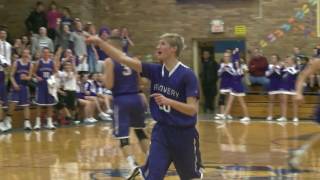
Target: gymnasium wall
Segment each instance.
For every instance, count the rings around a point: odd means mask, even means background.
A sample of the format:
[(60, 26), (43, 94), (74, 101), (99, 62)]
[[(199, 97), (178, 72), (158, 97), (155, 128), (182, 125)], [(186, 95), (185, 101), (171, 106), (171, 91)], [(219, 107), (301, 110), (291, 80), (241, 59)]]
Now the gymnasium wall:
[[(164, 32), (176, 32), (181, 34), (186, 38), (186, 42), (188, 47), (183, 55), (184, 62), (191, 66), (192, 64), (192, 39), (206, 39), (235, 38), (234, 29), (235, 25), (245, 25), (247, 28), (247, 34), (242, 37), (246, 39), (248, 48), (257, 47), (263, 47), (264, 52), (268, 57), (272, 52), (277, 52), (281, 55), (286, 55), (291, 52), (293, 46), (300, 46), (303, 51), (310, 54), (317, 41), (315, 25), (316, 20), (315, 18), (316, 6), (313, 7), (312, 0), (262, 0), (263, 17), (259, 18), (258, 4), (259, 0), (252, 0), (216, 1), (212, 4), (177, 4), (175, 0), (57, 0), (57, 4), (62, 4), (71, 8), (74, 17), (80, 17), (81, 19), (95, 22), (98, 26), (107, 25), (110, 27), (120, 27), (125, 26), (129, 28), (136, 46), (131, 49), (135, 54), (143, 56), (152, 53), (157, 42), (157, 38)], [(27, 16), (37, 0), (0, 0), (0, 24), (7, 24), (12, 35), (19, 35), (25, 31), (24, 20)], [(209, 24), (212, 19), (220, 19), (224, 21), (225, 25), (225, 33), (219, 34), (211, 34)], [(48, 0), (42, 1), (46, 3), (52, 2)]]

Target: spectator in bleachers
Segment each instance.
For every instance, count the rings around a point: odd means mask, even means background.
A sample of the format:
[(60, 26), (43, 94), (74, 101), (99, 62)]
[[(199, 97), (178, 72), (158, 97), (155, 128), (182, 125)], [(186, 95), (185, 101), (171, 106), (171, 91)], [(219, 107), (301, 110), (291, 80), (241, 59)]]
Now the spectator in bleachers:
[(296, 61), (297, 65), (300, 65), (302, 60), (306, 57), (304, 53), (302, 53), (299, 47), (294, 47), (293, 49), (293, 53), (294, 57), (297, 61), (297, 63)]
[(22, 43), (22, 49), (29, 49), (31, 52), (31, 45), (30, 40), (28, 36), (25, 35), (21, 37)]
[(266, 79), (265, 72), (267, 71), (268, 67), (268, 63), (267, 58), (263, 56), (260, 50), (261, 49), (256, 48), (253, 53), (253, 55), (249, 62), (249, 66), (250, 80), (251, 84), (258, 84), (263, 86), (265, 90), (266, 89), (269, 83), (269, 81), (267, 77)]
[(48, 48), (51, 51), (49, 52), (54, 52), (54, 46), (53, 42), (47, 35), (47, 29), (44, 27), (40, 27), (39, 30), (39, 36), (34, 36), (32, 42), (32, 52), (33, 56), (36, 52), (41, 52), (44, 47)]
[(122, 28), (121, 35), (123, 47), (123, 51), (127, 53), (128, 53), (130, 45), (131, 46), (132, 46), (133, 48), (134, 44), (129, 35), (129, 32), (127, 28)]
[(204, 112), (214, 113), (215, 108), (214, 101), (215, 103), (215, 98), (217, 94), (217, 88), (218, 74), (217, 74), (219, 67), (218, 63), (214, 60), (212, 58), (209, 51), (207, 50), (206, 50), (202, 52), (202, 57), (201, 61), (202, 65), (202, 69), (201, 76), (200, 74), (202, 88), (204, 96)]
[(46, 14), (46, 18), (48, 23), (48, 36), (53, 40), (55, 40), (56, 34), (56, 29), (58, 25), (57, 24), (57, 20), (61, 18), (62, 14), (57, 10), (57, 6), (55, 2), (53, 0), (50, 5), (49, 10)]
[[(103, 67), (103, 63), (106, 58), (108, 58), (108, 56), (104, 51), (99, 48), (101, 47), (96, 46), (97, 56), (98, 54), (97, 68), (97, 72), (102, 72)], [(108, 37), (110, 36), (110, 32), (108, 28), (106, 27), (102, 27), (104, 28), (101, 28), (99, 32), (99, 36), (102, 40), (107, 41)]]
[(112, 28), (111, 35), (111, 36), (116, 37), (120, 37), (121, 35), (120, 29), (116, 28), (114, 28), (113, 30)]
[(77, 66), (78, 71), (87, 72), (88, 72), (87, 53), (87, 47), (85, 42), (85, 38), (83, 32), (83, 28), (81, 20), (78, 18), (76, 18), (74, 24), (75, 22), (75, 32), (72, 32), (73, 36), (74, 50), (75, 54), (79, 59), (80, 61), (78, 67)]
[(28, 32), (32, 33), (30, 34), (38, 33), (39, 28), (42, 27), (47, 27), (47, 21), (46, 16), (44, 11), (44, 7), (43, 3), (39, 1), (39, 2), (36, 3), (36, 7), (34, 11), (32, 11), (28, 17), (25, 22)]
[(22, 53), (23, 49), (24, 51), (22, 44), (22, 40), (20, 38), (16, 38), (18, 39), (15, 39), (14, 44), (12, 48), (12, 58), (13, 56), (12, 60), (14, 61), (18, 58), (21, 57)]
[[(12, 49), (11, 49), (12, 47), (10, 43), (8, 42), (7, 41), (7, 32), (4, 30), (0, 30), (0, 55), (2, 56), (1, 59), (1, 64), (5, 64), (10, 65), (11, 63), (11, 57)], [(0, 67), (0, 71), (3, 71), (3, 69), (4, 68)]]
[[(95, 45), (91, 44), (87, 44), (87, 48), (88, 60), (89, 71), (90, 73), (94, 73), (96, 72), (97, 56), (97, 50), (95, 49)], [(85, 31), (89, 33), (91, 35), (97, 35), (96, 30), (96, 29), (95, 25), (90, 22), (89, 21), (86, 25)]]
[[(73, 49), (74, 45), (73, 43), (74, 35), (70, 30), (70, 26), (65, 24), (66, 25), (62, 25), (62, 31), (60, 28), (56, 28), (56, 32), (55, 47), (60, 47), (64, 50), (67, 49)], [(60, 24), (60, 20), (57, 21), (58, 27)]]
[(71, 12), (69, 8), (68, 7), (64, 7), (62, 11), (62, 14), (60, 26), (61, 26), (60, 28), (62, 28), (62, 26), (66, 25), (68, 25), (70, 27), (71, 31), (75, 28), (73, 28), (74, 21), (71, 15)]

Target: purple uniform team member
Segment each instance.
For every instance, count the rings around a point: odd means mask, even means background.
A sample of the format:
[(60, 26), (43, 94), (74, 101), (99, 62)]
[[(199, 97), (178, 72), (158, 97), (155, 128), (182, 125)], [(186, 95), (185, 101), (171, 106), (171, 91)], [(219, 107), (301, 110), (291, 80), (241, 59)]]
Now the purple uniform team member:
[(240, 121), (245, 123), (251, 120), (249, 116), (247, 105), (246, 105), (244, 97), (245, 95), (245, 90), (244, 86), (242, 82), (242, 79), (244, 75), (244, 64), (240, 66), (240, 62), (235, 62), (233, 65), (232, 69), (230, 71), (232, 74), (232, 79), (231, 92), (227, 102), (227, 105), (223, 116), (220, 118), (224, 120), (227, 119), (227, 114), (229, 114), (231, 110), (234, 98), (236, 97), (239, 101), (241, 107), (243, 111), (244, 117), (240, 119)]
[[(141, 148), (145, 154), (146, 153), (149, 145), (149, 142), (146, 134), (143, 129), (145, 128), (145, 110), (144, 103), (139, 93), (139, 77), (138, 73), (127, 66), (119, 63), (111, 58), (107, 58), (105, 62), (105, 84), (106, 88), (111, 89), (113, 93), (114, 101), (113, 99), (114, 107), (113, 133), (116, 138), (120, 140), (120, 145), (125, 157), (126, 157), (131, 170), (132, 171), (127, 178), (130, 178), (131, 174), (137, 169), (137, 164), (130, 148), (129, 136), (130, 128), (131, 127), (135, 129), (135, 133), (140, 143)], [(107, 41), (119, 50), (122, 50), (122, 39), (119, 37), (110, 37)]]
[(35, 65), (34, 71), (33, 73), (37, 80), (36, 95), (36, 99), (37, 111), (36, 120), (34, 128), (35, 130), (39, 130), (41, 127), (41, 121), (40, 116), (42, 107), (46, 107), (47, 109), (47, 123), (46, 128), (53, 130), (55, 127), (52, 121), (53, 107), (56, 103), (56, 102), (53, 96), (49, 93), (47, 79), (49, 79), (51, 75), (52, 75), (57, 72), (54, 61), (50, 58), (50, 52), (49, 48), (43, 48), (42, 53), (42, 57)]
[(282, 117), (278, 118), (277, 121), (286, 121), (287, 119), (287, 106), (288, 96), (291, 96), (292, 100), (293, 110), (293, 121), (295, 122), (299, 121), (298, 116), (298, 105), (295, 99), (296, 92), (295, 87), (296, 80), (299, 72), (298, 68), (297, 68), (295, 60), (293, 56), (290, 56), (285, 59), (285, 66), (282, 71), (282, 77), (281, 88), (282, 98), (281, 102), (282, 102), (281, 108), (282, 110), (281, 111)]
[(275, 54), (271, 56), (271, 60), (268, 66), (268, 70), (266, 72), (266, 77), (268, 78), (270, 82), (267, 89), (268, 91), (269, 100), (268, 107), (268, 117), (266, 118), (269, 122), (270, 121), (273, 119), (273, 109), (275, 97), (275, 95), (277, 95), (281, 94), (281, 90), (282, 78), (281, 74), (282, 70), (282, 68), (280, 64), (280, 57), (276, 54)]
[[(318, 133), (314, 133), (308, 141), (295, 150), (291, 151), (290, 154), (288, 161), (290, 167), (294, 169), (298, 169), (301, 161), (314, 146), (315, 145), (319, 143), (320, 138), (320, 134)], [(298, 101), (303, 101), (304, 98), (303, 93), (304, 85), (310, 75), (317, 73), (320, 69), (320, 59), (316, 56), (306, 67), (300, 74), (297, 80), (296, 85), (296, 93), (295, 100)], [(315, 120), (319, 125), (320, 121), (320, 106), (318, 106), (315, 115)]]
[(30, 50), (26, 49), (24, 49), (22, 53), (22, 57), (13, 63), (11, 70), (11, 76), (10, 78), (12, 86), (10, 96), (10, 100), (8, 113), (6, 119), (10, 122), (12, 121), (11, 117), (15, 109), (16, 105), (21, 106), (24, 108), (24, 129), (27, 130), (32, 130), (31, 124), (30, 121), (30, 115), (29, 104), (30, 106), (29, 97), (30, 99), (28, 83), (31, 80), (32, 76), (32, 64), (30, 60), (31, 55), (30, 54)]
[(94, 42), (100, 46), (108, 55), (118, 62), (127, 66), (151, 80), (151, 91), (150, 108), (152, 116), (157, 122), (154, 127), (152, 133), (149, 155), (145, 165), (139, 169), (144, 179), (151, 180), (163, 180), (172, 161), (181, 179), (186, 180), (202, 177), (201, 167), (201, 161), (199, 147), (199, 136), (196, 128), (198, 107), (199, 91), (198, 81), (192, 70), (181, 63), (177, 58), (180, 56), (184, 46), (184, 40), (179, 34), (163, 34), (160, 38), (156, 51), (156, 58), (164, 64), (153, 64), (143, 63), (136, 59), (129, 57), (109, 44), (96, 37), (87, 38), (89, 42)]
[[(220, 78), (220, 95), (219, 99), (220, 113), (215, 115), (214, 119), (219, 120), (217, 119), (222, 119), (224, 118), (223, 114), (224, 115), (225, 107), (224, 109), (225, 103), (225, 99), (226, 95), (228, 98), (230, 94), (232, 89), (233, 77), (234, 70), (233, 69), (233, 65), (231, 61), (231, 53), (227, 52), (224, 53), (223, 61), (220, 65), (220, 67), (218, 71), (218, 74)], [(232, 119), (231, 114), (230, 116), (229, 114), (225, 116), (228, 119)]]

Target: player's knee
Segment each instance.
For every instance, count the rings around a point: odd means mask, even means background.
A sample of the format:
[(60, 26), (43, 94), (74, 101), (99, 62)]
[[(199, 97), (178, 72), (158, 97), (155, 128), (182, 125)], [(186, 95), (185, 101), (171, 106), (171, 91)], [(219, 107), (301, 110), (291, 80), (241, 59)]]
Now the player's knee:
[(225, 95), (224, 94), (220, 94), (219, 101), (219, 106), (224, 105), (225, 105)]
[(136, 129), (134, 130), (136, 135), (139, 140), (140, 141), (144, 140), (148, 138), (145, 132), (143, 131), (145, 130), (140, 129)]
[(120, 147), (122, 148), (129, 145), (129, 138), (122, 138), (124, 139), (120, 139)]

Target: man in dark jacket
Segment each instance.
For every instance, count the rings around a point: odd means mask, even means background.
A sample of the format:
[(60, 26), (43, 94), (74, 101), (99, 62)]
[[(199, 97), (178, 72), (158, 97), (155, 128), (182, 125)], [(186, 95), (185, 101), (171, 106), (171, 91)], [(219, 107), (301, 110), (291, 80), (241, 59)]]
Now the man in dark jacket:
[(215, 98), (217, 94), (217, 84), (218, 76), (217, 72), (219, 68), (219, 66), (217, 62), (211, 58), (210, 51), (206, 50), (202, 52), (202, 56), (201, 63), (202, 63), (201, 76), (200, 74), (202, 89), (204, 97), (204, 112), (214, 113), (215, 108), (214, 107)]
[(42, 2), (37, 2), (35, 10), (31, 12), (27, 19), (25, 21), (26, 26), (28, 31), (29, 32), (33, 34), (34, 33), (38, 33), (40, 27), (44, 27), (47, 28), (47, 23), (46, 16), (44, 10), (44, 6)]

